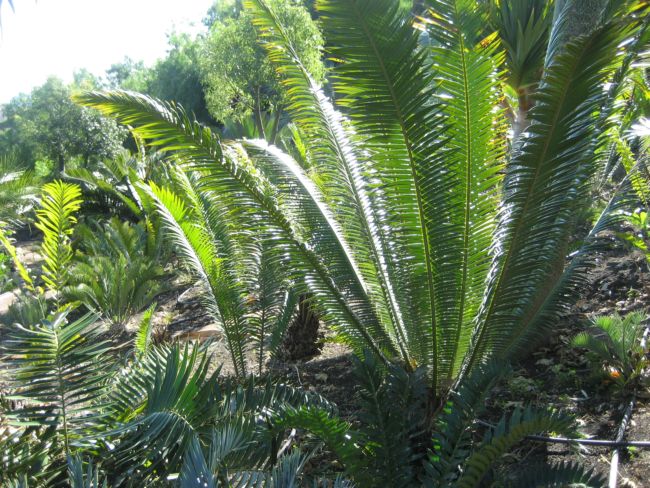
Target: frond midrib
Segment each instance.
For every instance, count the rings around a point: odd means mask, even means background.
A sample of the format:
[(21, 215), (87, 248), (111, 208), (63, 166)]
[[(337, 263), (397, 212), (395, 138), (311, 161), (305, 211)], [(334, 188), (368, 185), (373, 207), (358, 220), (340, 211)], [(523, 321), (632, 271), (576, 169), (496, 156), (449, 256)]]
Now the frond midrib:
[(351, 1), (352, 7), (359, 22), (370, 44), (386, 83), (397, 117), (401, 133), (406, 145), (418, 208), (418, 213), (425, 258), (427, 274), (427, 284), (431, 309), (432, 346), (434, 355), (432, 363), (432, 389), (437, 391), (437, 372), (438, 350), (436, 331), (435, 306), (435, 289), (433, 271), (431, 261), (431, 250), (426, 225), (425, 212), (416, 170), (412, 144), (405, 123), (401, 106), (398, 101), (390, 76), (373, 37), (369, 30), (364, 17), (358, 8), (356, 1)]

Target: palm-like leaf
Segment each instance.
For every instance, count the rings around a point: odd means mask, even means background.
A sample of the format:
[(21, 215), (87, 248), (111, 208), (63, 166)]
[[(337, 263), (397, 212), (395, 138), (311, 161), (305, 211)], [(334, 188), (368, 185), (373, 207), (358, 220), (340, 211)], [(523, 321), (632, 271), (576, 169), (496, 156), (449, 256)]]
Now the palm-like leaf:
[[(496, 41), (473, 45), (473, 36), (480, 28), (481, 17), (475, 2), (442, 1), (433, 3), (435, 13), (430, 35), (434, 41), (433, 54), (434, 71), (438, 85), (437, 95), (447, 101), (442, 106), (442, 112), (446, 118), (446, 140), (434, 158), (435, 164), (431, 170), (424, 172), (428, 202), (427, 207), (433, 230), (434, 268), (436, 272), (436, 296), (439, 337), (438, 362), (439, 373), (448, 385), (457, 374), (462, 361), (469, 348), (472, 326), (481, 302), (490, 262), (489, 249), (494, 231), (505, 148), (504, 128), (501, 113), (493, 109), (496, 105), (498, 70), (503, 56), (496, 54)], [(446, 183), (447, 191), (438, 191), (441, 180)]]
[(85, 466), (81, 458), (77, 456), (68, 458), (68, 475), (71, 488), (108, 488), (106, 479), (100, 479), (100, 474), (92, 462), (87, 462)]
[(504, 416), (493, 431), (488, 432), (482, 446), (477, 449), (467, 460), (461, 477), (455, 485), (459, 488), (473, 488), (478, 486), (490, 468), (499, 458), (527, 436), (551, 431), (574, 434), (572, 427), (574, 421), (570, 418), (551, 411), (537, 411), (530, 408), (517, 409), (509, 416)]
[(603, 99), (600, 84), (609, 71), (616, 47), (623, 34), (617, 25), (600, 29), (589, 37), (567, 47), (566, 51), (554, 58), (554, 63), (547, 69), (537, 96), (537, 103), (530, 116), (531, 122), (508, 166), (503, 189), (504, 195), (493, 250), (495, 254), (474, 340), (474, 347), (468, 361), (469, 366), (489, 348), (501, 355), (511, 356), (530, 348), (530, 342), (544, 331), (539, 318), (548, 312), (546, 301), (557, 282), (561, 280), (571, 231), (575, 224), (575, 211), (583, 205), (590, 176), (595, 172), (594, 161), (594, 115)]
[(285, 411), (292, 411), (305, 405), (312, 405), (325, 409), (329, 405), (321, 398), (289, 387), (268, 382), (261, 384), (251, 377), (243, 384), (239, 380), (218, 382), (220, 370), (210, 371), (210, 358), (203, 349), (195, 346), (182, 348), (177, 346), (170, 348), (153, 348), (149, 356), (132, 364), (118, 375), (112, 388), (102, 400), (109, 408), (105, 419), (108, 430), (101, 435), (117, 445), (105, 460), (112, 473), (119, 473), (118, 480), (135, 477), (153, 481), (163, 472), (192, 472), (198, 476), (201, 472), (216, 476), (221, 480), (228, 479), (237, 472), (258, 469), (271, 460), (277, 445), (277, 433), (273, 426), (283, 418)]
[(29, 272), (18, 256), (17, 251), (8, 232), (2, 224), (0, 224), (0, 243), (12, 260), (17, 271), (27, 289), (31, 291), (35, 291), (35, 287), (34, 282)]
[[(151, 190), (159, 214), (171, 240), (183, 260), (204, 286), (208, 308), (219, 322), (225, 333), (236, 374), (245, 374), (246, 367), (244, 334), (246, 330), (244, 296), (242, 288), (224, 262), (217, 247), (219, 240), (213, 233), (215, 228), (211, 227), (203, 212), (203, 207), (188, 207), (179, 196), (170, 190), (152, 185)], [(197, 195), (193, 192), (195, 197), (194, 201), (200, 203)]]
[(600, 474), (582, 467), (576, 463), (566, 462), (556, 464), (550, 465), (547, 464), (536, 466), (527, 467), (524, 473), (513, 482), (507, 484), (508, 488), (561, 488), (574, 485), (584, 486), (590, 488), (596, 488), (608, 486), (605, 478)]
[(440, 358), (439, 301), (437, 296), (435, 262), (436, 224), (431, 220), (432, 194), (427, 187), (428, 177), (436, 166), (434, 159), (440, 144), (441, 127), (432, 101), (431, 72), (426, 69), (426, 54), (418, 45), (418, 36), (397, 3), (386, 1), (334, 1), (318, 2), (331, 55), (340, 61), (333, 69), (333, 85), (339, 96), (339, 102), (347, 111), (368, 155), (364, 170), (370, 175), (373, 186), (372, 201), (376, 214), (382, 215), (381, 226), (388, 248), (382, 255), (393, 272), (392, 287), (403, 320), (396, 323), (397, 336), (410, 356), (404, 359), (432, 367), (434, 381), (438, 380), (437, 363)]
[(37, 217), (36, 227), (43, 232), (43, 241), (41, 246), (44, 260), (42, 277), (48, 288), (54, 291), (59, 292), (66, 282), (68, 265), (72, 257), (72, 250), (70, 244), (70, 237), (73, 231), (76, 220), (75, 214), (81, 206), (81, 191), (80, 186), (59, 181), (54, 181), (43, 186), (40, 205), (36, 213)]
[(389, 263), (381, 264), (380, 256), (386, 255), (387, 244), (385, 235), (380, 232), (377, 216), (368, 199), (369, 186), (363, 175), (363, 168), (359, 160), (359, 149), (354, 143), (345, 121), (310, 75), (299, 58), (285, 27), (280, 22), (266, 2), (248, 1), (246, 7), (254, 12), (254, 21), (259, 27), (266, 42), (265, 46), (287, 86), (292, 102), (287, 108), (304, 134), (305, 151), (314, 167), (316, 181), (329, 205), (336, 210), (333, 215), (341, 224), (342, 230), (360, 266), (360, 270), (384, 325), (394, 337), (404, 327), (403, 321), (389, 277)]
[(135, 342), (135, 348), (139, 357), (146, 357), (150, 352), (152, 345), (153, 321), (153, 316), (156, 307), (156, 303), (153, 303), (150, 307), (146, 309), (141, 318), (136, 335)]
[(515, 0), (498, 4), (495, 8), (492, 19), (494, 27), (498, 29), (501, 40), (507, 52), (507, 63), (509, 70), (509, 82), (520, 96), (526, 94), (525, 90), (539, 81), (542, 71), (542, 67), (551, 24), (552, 10), (551, 3), (540, 1)]
[(445, 486), (456, 481), (462, 471), (464, 465), (475, 446), (473, 440), (473, 426), (475, 421), (485, 409), (485, 400), (497, 381), (508, 372), (508, 368), (494, 361), (473, 370), (471, 374), (465, 377), (439, 415), (437, 423), (438, 430), (433, 437), (433, 449), (427, 469), (430, 479), (435, 480), (439, 486)]
[(99, 332), (95, 326), (97, 316), (89, 315), (67, 325), (64, 314), (60, 314), (52, 321), (29, 328), (17, 325), (9, 332), (5, 350), (10, 358), (7, 362), (13, 369), (12, 385), (16, 392), (14, 397), (27, 400), (26, 406), (12, 413), (17, 420), (57, 426), (65, 454), (71, 453), (71, 443), (82, 425), (92, 420), (92, 415), (88, 409), (89, 404), (100, 396), (102, 384), (106, 377), (106, 366), (101, 359), (108, 349), (108, 344), (98, 339)]
[(19, 224), (23, 222), (24, 214), (31, 210), (36, 203), (39, 183), (38, 179), (33, 172), (21, 166), (11, 155), (0, 156), (0, 192), (0, 222), (9, 223), (13, 225)]

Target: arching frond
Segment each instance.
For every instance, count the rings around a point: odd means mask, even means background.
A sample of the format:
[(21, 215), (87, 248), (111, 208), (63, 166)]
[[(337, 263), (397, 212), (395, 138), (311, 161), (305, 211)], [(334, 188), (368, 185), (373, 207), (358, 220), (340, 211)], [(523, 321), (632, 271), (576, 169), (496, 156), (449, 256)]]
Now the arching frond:
[(586, 203), (585, 194), (590, 176), (594, 174), (595, 115), (604, 96), (600, 86), (610, 72), (611, 63), (623, 33), (618, 25), (610, 25), (599, 30), (590, 37), (577, 41), (556, 57), (554, 63), (548, 68), (537, 96), (537, 103), (530, 116), (531, 126), (520, 137), (519, 145), (508, 166), (504, 184), (504, 196), (493, 250), (495, 257), (490, 273), (486, 297), (482, 306), (469, 365), (491, 350), (500, 355), (510, 357), (530, 347), (530, 342), (544, 332), (540, 327), (531, 328), (532, 320), (544, 305), (555, 284), (561, 279), (577, 209)]
[(82, 201), (81, 196), (81, 190), (78, 185), (71, 184), (60, 181), (54, 181), (43, 186), (40, 204), (36, 212), (37, 216), (36, 227), (43, 232), (43, 241), (41, 246), (44, 260), (42, 277), (48, 288), (58, 293), (66, 282), (67, 266), (72, 257), (72, 250), (70, 246), (70, 239), (76, 220), (75, 214), (79, 209)]
[[(79, 436), (79, 431), (83, 425), (93, 420), (93, 414), (87, 410), (88, 404), (100, 397), (108, 369), (102, 358), (107, 352), (110, 346), (100, 339), (96, 315), (87, 315), (72, 323), (67, 323), (65, 314), (59, 314), (52, 321), (28, 328), (18, 324), (8, 332), (5, 348), (8, 357), (7, 364), (12, 367), (11, 384), (15, 391), (14, 397), (27, 401), (24, 407), (13, 412), (12, 416), (19, 422), (36, 422), (42, 425), (56, 426), (56, 435), (61, 437), (59, 446), (66, 456), (73, 452), (72, 441)], [(56, 442), (51, 447), (58, 448)]]
[(432, 234), (433, 264), (436, 274), (439, 373), (448, 386), (452, 383), (469, 348), (474, 321), (482, 300), (491, 258), (489, 251), (495, 228), (505, 151), (505, 128), (501, 110), (496, 109), (500, 97), (499, 78), (503, 55), (498, 52), (498, 43), (493, 37), (474, 46), (474, 38), (484, 20), (475, 1), (452, 0), (431, 2), (429, 33), (432, 45), (432, 65), (445, 128), (445, 140), (434, 157), (431, 167), (422, 169), (424, 190), (427, 195), (426, 211), (431, 222)]
[[(116, 117), (120, 122), (131, 125), (136, 133), (145, 140), (150, 140), (153, 146), (168, 152), (173, 151), (181, 158), (206, 175), (202, 184), (207, 190), (215, 192), (230, 206), (245, 209), (253, 215), (263, 216), (262, 222), (281, 235), (288, 252), (295, 256), (295, 271), (317, 296), (329, 319), (342, 326), (355, 345), (369, 347), (382, 356), (384, 351), (391, 351), (390, 342), (383, 331), (376, 327), (379, 337), (374, 337), (366, 331), (367, 323), (377, 323), (374, 313), (363, 293), (352, 269), (342, 261), (341, 266), (346, 270), (344, 276), (335, 276), (328, 272), (328, 267), (312, 248), (312, 242), (304, 241), (304, 237), (289, 211), (284, 207), (282, 197), (267, 177), (254, 167), (245, 155), (235, 147), (230, 147), (225, 151), (220, 142), (208, 129), (191, 123), (185, 114), (144, 96), (120, 92), (79, 95), (76, 100), (99, 109), (104, 113)], [(330, 241), (337, 247), (331, 257), (343, 258), (342, 250), (336, 241)], [(286, 158), (272, 158), (268, 162), (286, 162)], [(338, 287), (350, 282), (353, 288)], [(278, 239), (278, 245), (283, 243)]]

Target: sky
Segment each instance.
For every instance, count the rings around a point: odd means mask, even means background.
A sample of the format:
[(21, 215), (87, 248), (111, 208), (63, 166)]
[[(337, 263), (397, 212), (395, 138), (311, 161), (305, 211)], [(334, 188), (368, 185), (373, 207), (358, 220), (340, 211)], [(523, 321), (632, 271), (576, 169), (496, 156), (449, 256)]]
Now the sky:
[(136, 61), (143, 60), (148, 66), (165, 55), (167, 48), (167, 34), (173, 31), (195, 33), (204, 29), (201, 21), (214, 0), (13, 0), (15, 12), (11, 10), (8, 0), (2, 0), (0, 10), (2, 29), (0, 36), (0, 104), (5, 103), (20, 92), (29, 92), (33, 88), (44, 83), (50, 75), (57, 76), (67, 82), (72, 81), (73, 72), (83, 68), (97, 75), (103, 75), (112, 64), (121, 61), (127, 56)]

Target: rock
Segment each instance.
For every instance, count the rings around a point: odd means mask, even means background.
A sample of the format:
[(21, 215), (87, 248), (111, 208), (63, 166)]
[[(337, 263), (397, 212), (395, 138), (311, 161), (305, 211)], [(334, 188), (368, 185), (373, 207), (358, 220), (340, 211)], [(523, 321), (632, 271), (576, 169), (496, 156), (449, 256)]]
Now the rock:
[(0, 294), (0, 315), (7, 313), (10, 307), (17, 299), (20, 294), (20, 290), (13, 291), (7, 292)]
[(186, 331), (180, 331), (176, 333), (171, 337), (174, 339), (178, 339), (190, 341), (195, 340), (203, 341), (208, 339), (215, 338), (220, 338), (222, 335), (222, 331), (220, 327), (216, 324), (209, 324), (197, 329)]

